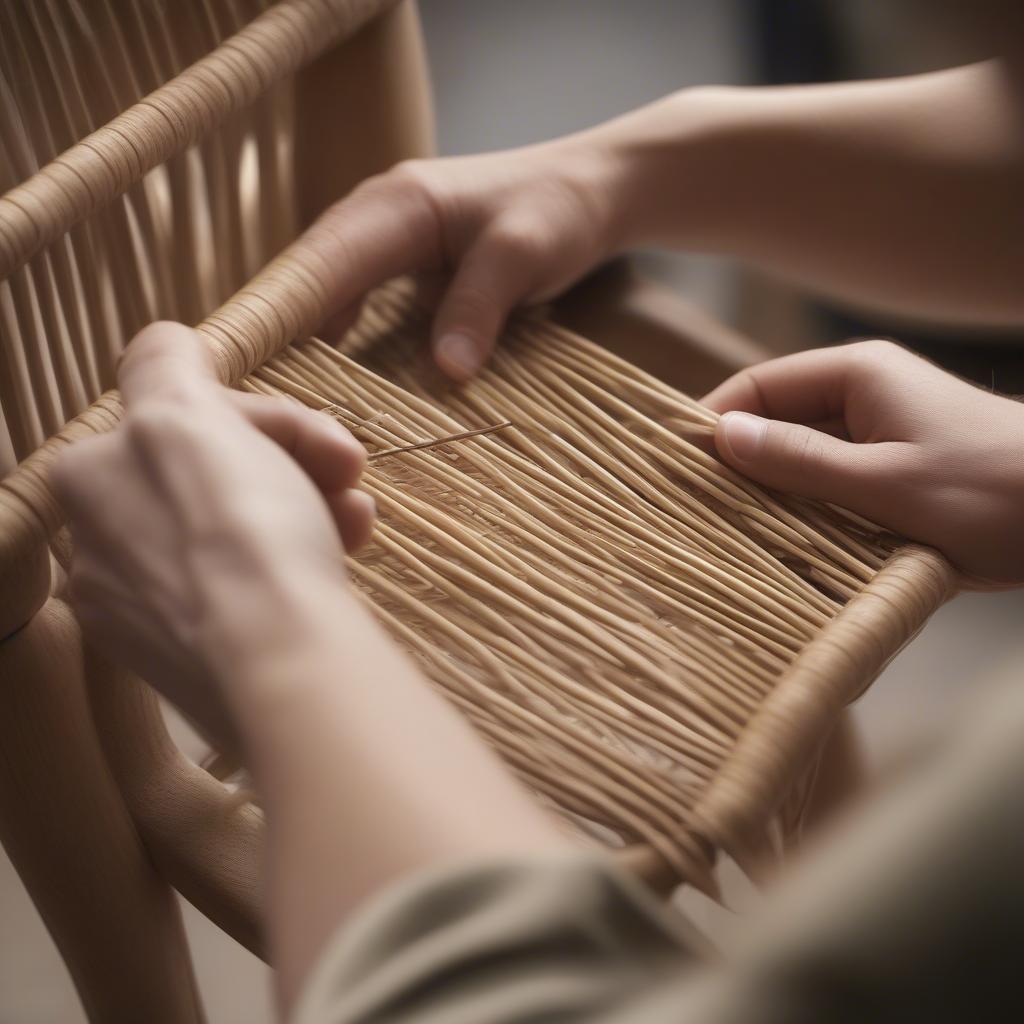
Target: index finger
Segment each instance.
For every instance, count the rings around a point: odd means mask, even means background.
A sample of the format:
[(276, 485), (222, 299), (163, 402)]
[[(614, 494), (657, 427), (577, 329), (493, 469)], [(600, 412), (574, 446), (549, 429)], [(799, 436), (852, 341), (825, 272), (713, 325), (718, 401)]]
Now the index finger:
[(126, 347), (118, 367), (118, 383), (126, 408), (130, 409), (142, 399), (165, 398), (179, 400), (196, 395), (208, 384), (217, 382), (214, 367), (205, 343), (198, 332), (180, 323), (162, 321), (153, 323), (142, 329)]
[(701, 402), (716, 412), (741, 411), (767, 418), (806, 424), (832, 421), (843, 416), (850, 364), (848, 345), (790, 354), (742, 370), (706, 395)]

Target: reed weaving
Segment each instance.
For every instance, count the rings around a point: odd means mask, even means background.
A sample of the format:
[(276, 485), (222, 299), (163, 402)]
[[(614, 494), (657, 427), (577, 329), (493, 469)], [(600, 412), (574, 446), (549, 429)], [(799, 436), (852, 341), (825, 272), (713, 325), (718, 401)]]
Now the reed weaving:
[[(770, 894), (736, 941), (715, 958), (685, 920), (557, 826), (390, 641), (347, 585), (343, 557), (370, 537), (375, 511), (359, 482), (366, 454), (338, 422), (294, 404), (220, 387), (192, 330), (165, 322), (148, 326), (129, 346), (118, 376), (128, 414), (115, 432), (71, 445), (53, 472), (75, 542), (71, 591), (90, 639), (153, 683), (222, 746), (242, 752), (267, 815), (268, 921), (282, 1015), (301, 1024), (563, 1022), (1024, 1020), (1016, 961), (1024, 942), (1024, 689), (983, 706), (932, 762), (837, 827)], [(334, 335), (344, 331), (366, 290), (399, 273), (417, 272), (437, 296), (433, 354), (451, 378), (468, 379), (483, 365), (511, 308), (554, 295), (612, 253), (652, 244), (725, 253), (775, 269), (817, 292), (957, 325), (1024, 325), (1024, 62), (1016, 52), (976, 65), (898, 80), (776, 89), (704, 88), (684, 91), (587, 132), (512, 152), (408, 163), (365, 183), (329, 213), (353, 258), (338, 274)], [(1024, 584), (1024, 409), (1014, 400), (974, 388), (891, 342), (869, 341), (792, 355), (745, 370), (704, 398), (721, 417), (713, 440), (721, 459), (762, 484), (835, 503), (942, 551), (970, 579)], [(1024, 41), (1024, 19), (1017, 4), (964, 5), (965, 30), (991, 32), (993, 48)]]

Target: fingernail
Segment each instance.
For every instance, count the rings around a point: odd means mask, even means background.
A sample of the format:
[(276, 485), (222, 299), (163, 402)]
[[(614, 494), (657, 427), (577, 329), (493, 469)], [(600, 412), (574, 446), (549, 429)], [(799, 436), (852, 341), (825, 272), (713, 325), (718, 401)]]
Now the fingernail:
[(440, 338), (436, 347), (436, 357), (443, 370), (451, 375), (461, 378), (472, 377), (480, 368), (481, 360), (477, 346), (470, 337), (459, 333), (451, 333)]
[(766, 419), (744, 412), (735, 411), (723, 414), (722, 421), (725, 438), (729, 448), (734, 456), (741, 461), (748, 462), (755, 460), (761, 452), (767, 431), (768, 423)]

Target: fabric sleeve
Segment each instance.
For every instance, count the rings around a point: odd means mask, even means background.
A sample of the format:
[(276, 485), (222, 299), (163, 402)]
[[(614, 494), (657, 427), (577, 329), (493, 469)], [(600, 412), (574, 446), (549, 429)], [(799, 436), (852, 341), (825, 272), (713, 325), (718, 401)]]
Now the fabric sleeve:
[(398, 883), (374, 898), (329, 941), (313, 970), (293, 1016), (292, 1024), (522, 1024), (526, 1022), (584, 1022), (626, 1005), (668, 973), (678, 976), (701, 943), (700, 937), (640, 885), (605, 860), (588, 853), (560, 860), (479, 865), (423, 875)]

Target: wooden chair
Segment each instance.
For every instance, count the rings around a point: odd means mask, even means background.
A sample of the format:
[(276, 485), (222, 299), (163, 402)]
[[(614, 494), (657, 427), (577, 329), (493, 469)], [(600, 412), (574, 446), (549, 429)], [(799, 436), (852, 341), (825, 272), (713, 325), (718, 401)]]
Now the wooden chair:
[[(121, 405), (111, 388), (118, 351), (141, 325), (158, 317), (201, 324), (226, 383), (286, 395), (350, 415), (367, 394), (394, 403), (394, 422), (385, 429), (370, 415), (357, 417), (367, 443), (379, 449), (480, 417), (494, 377), (459, 394), (431, 394), (402, 378), (405, 336), (421, 331), (421, 318), (400, 287), (377, 294), (345, 352), (303, 341), (324, 313), (323, 255), (336, 240), (325, 228), (278, 252), (353, 184), (403, 158), (432, 152), (432, 127), (422, 41), (411, 0), (201, 0), (173, 7), (118, 0), (83, 7), (53, 1), (0, 8), (1, 103), (0, 197), (0, 397), (11, 469), (0, 492), (0, 837), (67, 963), (91, 1020), (199, 1021), (202, 1016), (173, 890), (177, 890), (245, 946), (260, 953), (259, 812), (181, 754), (168, 737), (153, 692), (86, 647), (61, 592), (70, 549), (45, 474), (62, 445), (115, 424)], [(586, 399), (612, 450), (629, 431), (652, 444), (649, 465), (695, 472), (714, 500), (680, 489), (697, 516), (725, 516), (729, 533), (779, 584), (767, 605), (792, 603), (793, 631), (769, 668), (750, 669), (759, 681), (700, 786), (688, 791), (677, 830), (622, 827), (625, 862), (656, 883), (693, 882), (709, 888), (715, 850), (745, 857), (780, 811), (790, 826), (806, 794), (809, 767), (842, 710), (953, 590), (953, 573), (935, 552), (893, 545), (866, 525), (827, 510), (766, 496), (665, 438), (663, 420), (682, 430), (707, 430), (708, 414), (682, 396), (546, 320), (527, 317), (510, 330), (507, 402), (534, 402), (541, 417), (568, 416), (566, 403), (620, 389), (636, 412), (600, 418), (602, 398)], [(389, 624), (523, 777), (577, 819), (599, 817), (599, 799), (580, 783), (574, 797), (552, 790), (539, 745), (517, 732), (515, 700), (503, 720), (451, 689), (454, 664), (470, 688), (481, 685), (425, 628), (428, 604), (415, 604), (427, 557), (442, 559), (431, 586), (464, 568), (443, 546), (493, 544), (509, 587), (526, 572), (515, 559), (536, 557), (541, 535), (511, 518), (492, 526), (498, 539), (401, 486), (448, 474), (446, 486), (487, 489), (488, 467), (513, 476), (532, 452), (553, 488), (566, 470), (537, 437), (485, 438), (473, 471), (451, 470), (437, 454), (371, 475), (386, 508), (377, 553), (353, 566), (354, 576)], [(614, 343), (644, 327), (676, 336), (701, 390), (757, 355), (756, 348), (691, 314), (675, 315), (640, 282), (564, 299), (556, 314)], [(689, 587), (682, 624), (639, 623), (662, 646), (677, 628), (715, 664), (736, 665), (736, 642), (699, 623), (701, 588)], [(776, 636), (769, 612), (760, 627), (737, 562), (736, 610), (717, 567), (707, 593), (709, 622), (744, 620), (747, 636)], [(579, 595), (566, 594), (540, 611), (530, 605), (555, 584), (537, 567), (521, 612), (540, 651)], [(789, 566), (786, 543), (797, 562), (831, 546), (857, 570), (838, 569), (822, 554), (826, 584)], [(597, 750), (621, 774), (636, 752), (576, 738), (574, 771)], [(676, 520), (626, 487), (620, 496), (634, 525)], [(461, 644), (475, 627), (456, 594), (435, 628), (458, 629)], [(635, 711), (607, 706), (602, 715), (653, 721), (655, 696), (643, 689)], [(546, 361), (550, 350), (580, 379), (567, 399)], [(489, 655), (500, 675), (519, 657), (497, 633)], [(684, 708), (688, 695), (657, 693), (658, 706)], [(655, 662), (627, 644), (616, 657), (643, 659), (643, 676)], [(632, 570), (638, 586), (655, 567), (640, 559)], [(591, 605), (604, 608), (600, 579), (593, 573)], [(677, 806), (657, 783), (649, 799)], [(437, 534), (432, 547), (421, 542), (427, 523)], [(627, 791), (622, 807), (648, 798)], [(529, 728), (552, 730), (540, 713)], [(561, 700), (564, 672), (550, 692)], [(676, 729), (664, 714), (667, 745)], [(608, 659), (598, 637), (593, 658)]]

